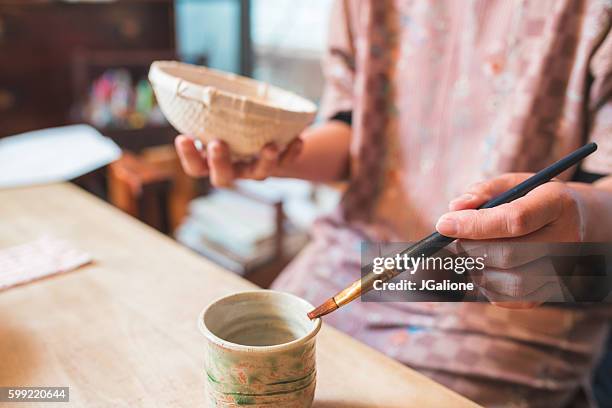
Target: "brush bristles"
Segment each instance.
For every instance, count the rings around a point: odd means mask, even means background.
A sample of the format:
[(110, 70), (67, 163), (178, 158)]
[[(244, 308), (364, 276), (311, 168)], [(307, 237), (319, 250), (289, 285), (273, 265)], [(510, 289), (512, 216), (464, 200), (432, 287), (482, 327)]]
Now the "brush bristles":
[(331, 298), (307, 314), (310, 319), (313, 320), (328, 314), (338, 309), (338, 305), (336, 303), (333, 298)]

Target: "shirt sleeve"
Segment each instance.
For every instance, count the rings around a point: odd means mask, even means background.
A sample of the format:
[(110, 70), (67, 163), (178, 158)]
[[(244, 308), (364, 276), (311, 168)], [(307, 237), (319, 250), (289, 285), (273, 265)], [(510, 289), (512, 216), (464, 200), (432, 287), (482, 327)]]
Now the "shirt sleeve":
[(323, 70), (326, 83), (321, 104), (320, 113), (321, 118), (328, 120), (343, 112), (349, 112), (353, 110), (353, 88), (355, 73), (354, 33), (350, 5), (354, 0), (335, 0), (332, 9), (328, 38), (328, 46), (323, 61)]
[(590, 65), (590, 71), (592, 79), (589, 95), (588, 115), (589, 119), (588, 137), (590, 141), (598, 144), (598, 152), (586, 159), (583, 166), (586, 171), (601, 174), (612, 174), (612, 36), (608, 30), (607, 35), (592, 57)]

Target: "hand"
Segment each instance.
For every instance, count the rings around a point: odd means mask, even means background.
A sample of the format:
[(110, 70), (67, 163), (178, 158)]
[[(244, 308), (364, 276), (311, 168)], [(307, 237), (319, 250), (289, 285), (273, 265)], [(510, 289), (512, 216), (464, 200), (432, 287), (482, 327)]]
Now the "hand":
[(538, 187), (525, 196), (514, 201), (491, 209), (475, 210), (482, 204), (528, 178), (531, 174), (505, 174), (492, 180), (473, 185), (466, 194), (452, 201), (449, 206), (451, 211), (440, 218), (435, 228), (442, 234), (459, 239), (457, 249), (471, 257), (486, 255), (485, 261), (486, 269), (475, 276), (477, 285), (489, 300), (501, 306), (516, 308), (535, 307), (559, 293), (559, 280), (548, 258), (550, 247), (547, 243), (558, 242), (583, 242), (585, 230), (583, 208), (579, 195), (567, 184), (557, 181), (550, 182)]
[(467, 193), (452, 201), (449, 205), (450, 212), (440, 218), (436, 227), (441, 234), (457, 238), (476, 240), (489, 239), (528, 237), (530, 241), (551, 242), (582, 242), (585, 230), (583, 208), (579, 195), (565, 183), (558, 181), (553, 181), (537, 187), (525, 196), (514, 201), (491, 209), (475, 210), (480, 205), (520, 183), (532, 175), (527, 173), (510, 173), (485, 182), (478, 183), (469, 188)]
[(232, 162), (229, 147), (224, 142), (217, 140), (210, 142), (203, 150), (198, 150), (193, 139), (187, 136), (181, 135), (175, 139), (175, 145), (183, 168), (187, 174), (193, 177), (203, 177), (210, 176), (211, 183), (217, 187), (227, 187), (232, 185), (237, 178), (262, 180), (275, 174), (279, 168), (290, 163), (300, 154), (303, 143), (298, 137), (282, 152), (273, 144), (265, 145), (259, 155), (251, 161), (245, 162)]

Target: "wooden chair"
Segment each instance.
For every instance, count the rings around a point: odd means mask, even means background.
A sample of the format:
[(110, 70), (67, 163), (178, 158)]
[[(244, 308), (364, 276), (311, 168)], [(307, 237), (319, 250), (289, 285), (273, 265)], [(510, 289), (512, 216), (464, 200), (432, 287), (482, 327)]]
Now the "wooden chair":
[(170, 232), (170, 223), (166, 209), (168, 196), (172, 183), (172, 174), (166, 171), (148, 163), (132, 153), (124, 152), (121, 158), (108, 166), (108, 198), (112, 204), (129, 214), (141, 220), (151, 226), (165, 233)]

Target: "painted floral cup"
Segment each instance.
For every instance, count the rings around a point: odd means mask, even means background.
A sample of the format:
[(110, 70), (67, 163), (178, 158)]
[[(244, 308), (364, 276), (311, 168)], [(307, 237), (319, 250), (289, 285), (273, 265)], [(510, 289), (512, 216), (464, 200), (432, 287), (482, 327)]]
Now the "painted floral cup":
[(315, 338), (321, 326), (321, 319), (310, 320), (306, 313), (314, 308), (308, 302), (291, 294), (265, 290), (238, 293), (224, 297), (212, 303), (201, 313), (198, 324), (206, 339), (205, 348), (205, 364), (207, 404), (212, 407), (278, 407), (285, 408), (310, 407), (313, 401), (316, 383), (316, 369)]

